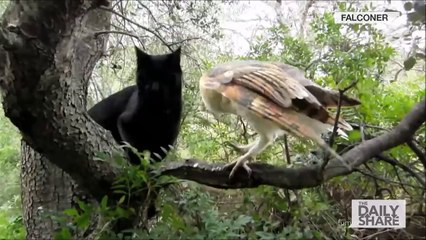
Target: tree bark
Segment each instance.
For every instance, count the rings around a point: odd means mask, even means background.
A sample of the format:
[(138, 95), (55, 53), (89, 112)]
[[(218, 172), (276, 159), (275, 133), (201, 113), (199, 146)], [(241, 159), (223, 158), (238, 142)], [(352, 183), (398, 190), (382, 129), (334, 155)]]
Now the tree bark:
[(117, 175), (117, 171), (104, 161), (94, 161), (100, 152), (110, 157), (117, 146), (109, 133), (91, 120), (86, 111), (86, 95), (88, 82), (91, 72), (103, 49), (104, 38), (102, 36), (94, 37), (93, 31), (104, 30), (110, 23), (110, 13), (100, 10), (96, 10), (94, 4), (100, 1), (59, 1), (53, 0), (47, 1), (28, 1), (11, 2), (3, 17), (0, 32), (0, 85), (4, 93), (3, 103), (5, 114), (20, 130), (24, 140), (32, 147), (66, 172), (82, 187), (98, 200), (109, 194), (111, 184)]
[[(52, 216), (68, 208), (74, 207), (77, 199), (84, 199), (88, 197), (70, 176), (46, 157), (35, 150), (24, 140), (21, 147), (22, 156), (21, 163), (21, 185), (24, 223), (27, 231), (27, 239), (52, 239), (59, 226)], [(81, 36), (85, 33), (108, 29), (110, 14), (101, 10), (87, 10), (86, 13), (82, 11), (76, 18), (70, 18), (62, 22), (65, 26), (58, 26), (63, 29), (68, 25), (76, 27), (69, 29), (72, 37), (64, 35), (55, 37), (68, 37), (70, 41), (63, 43), (65, 48), (72, 57), (61, 63), (61, 67), (71, 72), (73, 79), (80, 79), (82, 83), (79, 87), (79, 102), (83, 110), (85, 109), (89, 78), (96, 62), (101, 57), (106, 40), (105, 36), (97, 38)], [(10, 4), (4, 15), (2, 25), (2, 37), (9, 36), (14, 33), (21, 34), (25, 37), (19, 41), (28, 45), (36, 45), (32, 39), (38, 37), (43, 48), (30, 54), (40, 54), (44, 57), (29, 56), (29, 62), (20, 67), (33, 69), (23, 69), (24, 76), (15, 75), (14, 77), (41, 77), (34, 74), (34, 70), (41, 71), (40, 67), (47, 67), (48, 63), (46, 60), (52, 60), (49, 51), (61, 51), (53, 44), (49, 44), (52, 39), (47, 39), (45, 30), (41, 28), (37, 21), (44, 21), (34, 16), (39, 11), (47, 10), (42, 5), (48, 5), (54, 2), (43, 1), (39, 6), (39, 2), (24, 1)], [(9, 44), (5, 46), (9, 59), (3, 55), (6, 64), (13, 64), (13, 60), (25, 63), (24, 59), (13, 59), (13, 55), (20, 55), (19, 48), (10, 38), (2, 40), (8, 40)], [(8, 104), (7, 87), (6, 89), (5, 106), (5, 112), (10, 116), (17, 107), (12, 104)], [(20, 86), (24, 95), (33, 88), (37, 88), (36, 83), (26, 87), (21, 81)], [(16, 13), (31, 5), (31, 9), (26, 8), (22, 18), (16, 19)], [(75, 102), (71, 95), (67, 95), (62, 100)], [(7, 79), (1, 78), (2, 87), (8, 86)], [(51, 72), (46, 74), (48, 78), (57, 77), (56, 73)], [(24, 139), (31, 143), (35, 140), (24, 135)], [(8, 77), (7, 70), (3, 68), (2, 77)], [(38, 20), (30, 23), (25, 21), (32, 17)], [(49, 13), (44, 17), (55, 19), (56, 17)], [(65, 43), (71, 44), (72, 49), (68, 49)], [(30, 66), (34, 61), (38, 61), (36, 65)], [(30, 111), (25, 113), (30, 115), (35, 112)], [(45, 139), (38, 139), (38, 141), (50, 141)], [(62, 160), (55, 156), (57, 162)], [(17, 120), (22, 123), (25, 119)], [(9, 65), (13, 71), (14, 66)], [(81, 233), (76, 233), (77, 238)], [(76, 6), (75, 11), (80, 10)], [(58, 4), (57, 8), (63, 7)], [(73, 4), (67, 6), (72, 8)], [(37, 147), (36, 143), (31, 145)]]
[(57, 230), (59, 229), (59, 224), (52, 217), (65, 210), (76, 206), (77, 199), (86, 200), (84, 195), (69, 175), (54, 165), (46, 158), (34, 150), (24, 142), (22, 142), (21, 151), (22, 156), (21, 165), (21, 183), (23, 214), (23, 219), (27, 232), (27, 239), (53, 239)]

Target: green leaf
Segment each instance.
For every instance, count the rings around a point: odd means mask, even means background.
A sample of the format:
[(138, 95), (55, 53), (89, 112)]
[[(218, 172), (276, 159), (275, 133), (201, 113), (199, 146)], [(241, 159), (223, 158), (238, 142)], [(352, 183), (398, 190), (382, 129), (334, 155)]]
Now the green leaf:
[(412, 56), (410, 57), (404, 61), (403, 66), (404, 64), (404, 69), (407, 71), (413, 68), (416, 63), (416, 59)]
[(410, 11), (413, 7), (413, 3), (411, 2), (405, 2), (403, 6), (406, 11)]
[(313, 234), (316, 239), (323, 239), (323, 238), (322, 234), (318, 231), (314, 231)]
[(83, 210), (84, 211), (86, 211), (88, 209), (88, 205), (84, 202), (82, 201), (78, 201), (78, 204), (79, 208)]
[(100, 208), (104, 210), (107, 209), (108, 197), (109, 196), (104, 196), (101, 201), (100, 206)]
[(275, 235), (271, 233), (262, 231), (256, 231), (256, 235), (260, 237), (260, 239), (264, 240), (275, 239)]
[(89, 226), (90, 224), (90, 215), (88, 214), (84, 214), (82, 215), (76, 219), (76, 223), (78, 227), (83, 228), (83, 229)]
[(227, 236), (227, 238), (240, 238), (244, 237), (240, 234), (234, 233), (235, 232), (231, 232), (226, 234)]
[(119, 198), (118, 205), (119, 205), (123, 203), (125, 201), (126, 197), (124, 194), (120, 199)]
[(350, 132), (349, 132), (348, 136), (348, 140), (351, 141), (356, 141), (360, 139), (361, 137), (361, 132), (358, 130), (354, 130)]
[(112, 192), (119, 194), (127, 194), (127, 192), (123, 190), (115, 190)]
[(249, 216), (244, 215), (240, 215), (235, 221), (234, 224), (238, 226), (243, 226), (252, 221), (252, 218)]
[(320, 211), (327, 210), (329, 207), (326, 203), (322, 202), (317, 202), (315, 205), (313, 210), (318, 211)]
[(67, 228), (62, 228), (60, 231), (55, 237), (56, 240), (60, 240), (64, 239), (65, 240), (72, 239), (72, 236), (69, 229)]
[(65, 214), (71, 216), (77, 216), (79, 215), (78, 211), (74, 208), (69, 208), (71, 209), (67, 209), (62, 212)]
[(125, 218), (129, 216), (129, 212), (124, 209), (120, 207), (117, 207), (116, 209), (116, 213), (118, 217), (123, 217)]

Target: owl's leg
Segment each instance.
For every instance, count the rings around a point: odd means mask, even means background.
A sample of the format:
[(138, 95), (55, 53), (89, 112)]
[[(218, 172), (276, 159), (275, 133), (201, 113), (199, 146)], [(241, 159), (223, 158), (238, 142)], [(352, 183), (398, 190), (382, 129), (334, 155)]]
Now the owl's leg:
[(232, 142), (227, 142), (226, 144), (228, 145), (238, 152), (242, 154), (244, 154), (248, 152), (256, 142), (258, 140), (255, 140), (248, 144), (244, 145), (237, 144)]
[(264, 150), (273, 142), (273, 138), (269, 136), (265, 135), (260, 135), (258, 139), (254, 142), (253, 141), (252, 145), (248, 151), (243, 155), (239, 157), (234, 161), (233, 162), (226, 165), (225, 164), (225, 168), (230, 168), (232, 165), (233, 167), (229, 176), (230, 179), (232, 179), (235, 173), (238, 168), (243, 167), (247, 172), (250, 178), (250, 176), (252, 171), (248, 165), (247, 166), (247, 162), (251, 159), (249, 158), (253, 158)]

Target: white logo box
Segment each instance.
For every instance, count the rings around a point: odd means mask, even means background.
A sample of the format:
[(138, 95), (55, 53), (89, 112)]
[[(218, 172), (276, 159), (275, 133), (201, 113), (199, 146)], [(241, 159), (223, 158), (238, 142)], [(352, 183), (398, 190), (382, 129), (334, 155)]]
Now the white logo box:
[(352, 211), (351, 228), (406, 228), (406, 200), (381, 200), (357, 199), (353, 199), (351, 209)]
[(391, 23), (401, 15), (397, 12), (335, 12), (334, 14), (334, 18), (336, 23), (345, 24), (361, 24), (370, 23), (368, 24), (375, 23)]

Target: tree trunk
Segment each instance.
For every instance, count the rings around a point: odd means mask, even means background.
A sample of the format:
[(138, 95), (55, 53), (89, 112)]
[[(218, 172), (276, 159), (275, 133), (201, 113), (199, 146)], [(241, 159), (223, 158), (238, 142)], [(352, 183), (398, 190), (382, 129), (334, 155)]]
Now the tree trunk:
[(23, 217), (24, 222), (27, 232), (27, 239), (53, 239), (55, 234), (59, 227), (58, 223), (52, 217), (66, 209), (74, 207), (77, 199), (85, 199), (84, 195), (69, 175), (54, 165), (46, 158), (34, 150), (24, 142), (22, 142), (21, 149), (21, 182)]
[[(88, 82), (95, 64), (102, 54), (106, 40), (105, 36), (98, 38), (91, 36), (87, 37), (82, 33), (91, 34), (96, 31), (108, 29), (110, 22), (110, 14), (104, 10), (88, 9), (78, 15), (74, 12), (67, 12), (67, 14), (76, 14), (76, 18), (69, 17), (60, 28), (65, 28), (69, 26), (76, 26), (69, 31), (73, 36), (61, 46), (45, 44), (51, 42), (56, 38), (67, 37), (65, 33), (54, 36), (50, 36), (37, 22), (37, 11), (43, 11), (46, 6), (53, 3), (37, 2), (23, 1), (25, 2), (11, 2), (3, 17), (0, 40), (5, 41), (6, 29), (12, 32), (14, 28), (19, 33), (30, 39), (37, 38), (43, 43), (37, 54), (48, 55), (50, 51), (67, 50), (72, 56), (61, 63), (61, 68), (71, 71), (72, 79), (78, 79), (82, 83), (78, 90), (81, 110), (85, 110)], [(75, 207), (76, 199), (85, 199), (89, 198), (69, 175), (55, 164), (62, 160), (60, 156), (50, 156), (52, 161), (32, 148), (31, 146), (39, 147), (33, 141), (43, 141), (47, 139), (31, 139), (23, 129), (29, 126), (21, 126), (20, 130), (23, 134), (23, 138), (30, 142), (22, 141), (21, 149), (22, 153), (21, 184), (23, 211), (23, 218), (27, 233), (27, 239), (52, 239), (59, 226), (52, 216), (68, 208)], [(47, 56), (38, 57), (29, 55), (27, 59), (18, 59), (25, 76), (14, 76), (15, 80), (20, 77), (41, 77), (36, 75), (37, 68), (49, 65), (49, 60), (54, 60)], [(2, 88), (6, 86), (6, 95), (4, 103), (6, 115), (13, 115), (13, 103), (9, 102), (7, 90), (13, 90), (6, 79), (1, 79)], [(76, 10), (82, 10), (75, 6), (75, 2), (80, 2), (73, 0), (65, 7), (65, 11), (69, 11), (74, 6)], [(21, 85), (23, 91), (37, 88), (28, 81), (28, 85)], [(0, 65), (6, 64), (11, 70), (15, 67), (9, 58)], [(74, 96), (69, 95), (60, 100), (75, 102)], [(22, 124), (25, 119), (10, 119), (15, 123)], [(56, 19), (55, 12), (47, 12), (53, 15), (44, 17)], [(24, 44), (36, 44), (24, 39)], [(17, 52), (12, 53), (18, 55), (23, 53), (11, 48)], [(16, 13), (21, 13), (20, 18), (16, 19)], [(6, 71), (1, 76), (7, 76), (7, 70), (1, 69)], [(75, 233), (76, 238), (83, 233)], [(43, 74), (49, 74), (47, 68)], [(54, 71), (51, 77), (56, 77)], [(59, 3), (58, 8), (64, 7)], [(24, 124), (33, 124), (32, 121)], [(21, 98), (20, 104), (24, 103)], [(8, 46), (4, 45), (6, 51)], [(31, 15), (34, 19), (29, 19)]]
[(3, 91), (3, 103), (5, 114), (20, 131), (25, 142), (71, 176), (79, 186), (86, 190), (98, 200), (111, 193), (110, 188), (119, 171), (111, 167), (108, 161), (93, 161), (102, 153), (107, 157), (112, 155), (118, 148), (110, 133), (91, 120), (86, 111), (86, 97), (89, 79), (94, 66), (101, 55), (104, 47), (104, 35), (97, 36), (96, 31), (103, 30), (110, 25), (110, 13), (96, 8), (100, 1), (66, 0), (62, 1), (50, 0), (28, 0), (11, 2), (3, 16), (0, 29), (0, 85)]

